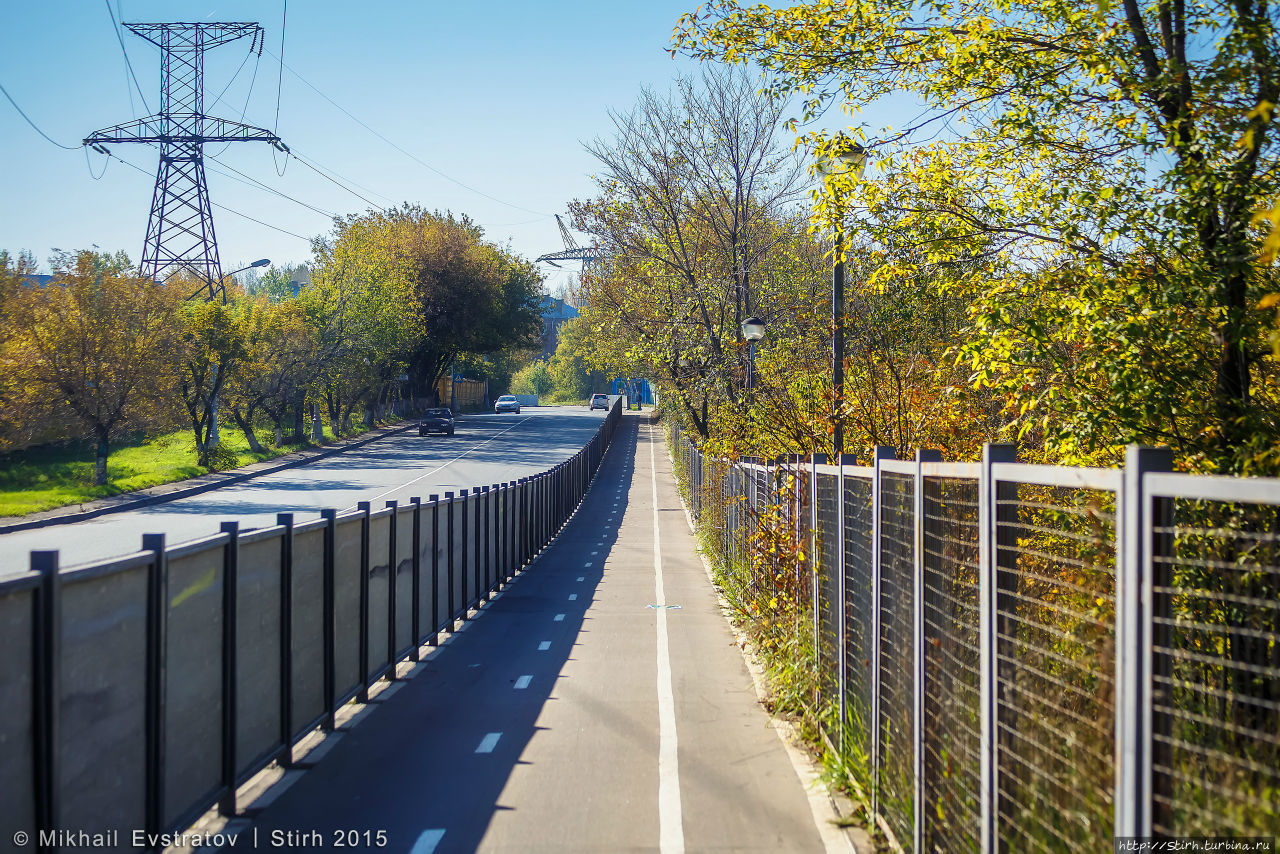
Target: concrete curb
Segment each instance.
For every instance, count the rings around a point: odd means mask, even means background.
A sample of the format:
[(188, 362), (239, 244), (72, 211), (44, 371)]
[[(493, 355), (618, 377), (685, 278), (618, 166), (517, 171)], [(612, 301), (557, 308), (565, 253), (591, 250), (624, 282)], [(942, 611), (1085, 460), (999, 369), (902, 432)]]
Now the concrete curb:
[(135, 498), (127, 498), (123, 496), (98, 499), (91, 503), (104, 502), (101, 506), (69, 513), (60, 513), (56, 508), (40, 518), (11, 522), (0, 520), (0, 535), (63, 524), (75, 523), (115, 513), (130, 511), (195, 495), (306, 464), (375, 442), (392, 435), (409, 430), (416, 426), (416, 420), (407, 424), (371, 431), (372, 435), (319, 449), (291, 453), (283, 458), (266, 461), (228, 472), (215, 472), (175, 483), (188, 483), (192, 485), (165, 490), (173, 484), (164, 484), (127, 494), (151, 493)]

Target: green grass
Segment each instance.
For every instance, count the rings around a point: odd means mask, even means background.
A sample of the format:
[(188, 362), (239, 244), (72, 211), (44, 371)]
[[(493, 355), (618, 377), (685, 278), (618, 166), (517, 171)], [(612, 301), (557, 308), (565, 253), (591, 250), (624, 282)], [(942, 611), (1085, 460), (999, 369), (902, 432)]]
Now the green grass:
[[(196, 465), (193, 441), (189, 430), (181, 430), (146, 439), (123, 440), (112, 446), (108, 461), (108, 483), (104, 486), (94, 486), (94, 447), (89, 441), (45, 446), (0, 455), (0, 517), (13, 517), (75, 504), (206, 474), (209, 470)], [(287, 444), (279, 448), (272, 447), (259, 436), (267, 450), (263, 455), (250, 452), (244, 435), (237, 429), (223, 425), (220, 444), (234, 455), (235, 463), (225, 468), (233, 468), (282, 455), (308, 446)], [(326, 430), (326, 440), (333, 438)]]

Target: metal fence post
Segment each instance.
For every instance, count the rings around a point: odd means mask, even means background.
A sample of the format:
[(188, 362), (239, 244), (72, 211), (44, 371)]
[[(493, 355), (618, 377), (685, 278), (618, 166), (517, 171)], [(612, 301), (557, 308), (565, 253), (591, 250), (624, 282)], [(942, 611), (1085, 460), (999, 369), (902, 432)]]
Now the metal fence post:
[(394, 500), (385, 501), (385, 507), (393, 510), (388, 518), (388, 621), (387, 625), (388, 661), (389, 666), (388, 679), (393, 681), (398, 678), (396, 670), (398, 661), (396, 641), (398, 566), (397, 541), (398, 535), (398, 502)]
[(223, 549), (222, 691), (222, 709), (221, 782), (223, 789), (218, 808), (222, 816), (234, 816), (236, 812), (236, 770), (237, 712), (237, 654), (236, 644), (238, 629), (237, 610), (239, 521), (223, 521), (219, 529), (229, 537)]
[(460, 533), (459, 540), (461, 548), (458, 567), (460, 572), (461, 586), (460, 619), (465, 622), (468, 618), (471, 601), (467, 592), (469, 543), (467, 534), (470, 514), (468, 504), (469, 489), (464, 488), (459, 490), (460, 520)]
[(493, 536), (489, 525), (493, 523), (490, 518), (489, 505), (492, 500), (493, 487), (483, 487), (480, 491), (480, 500), (484, 505), (484, 534), (480, 535), (480, 525), (476, 525), (476, 542), (484, 545), (484, 599), (488, 602), (489, 594), (493, 592), (493, 585), (490, 579), (490, 571), (493, 567), (489, 560), (489, 553), (493, 548)]
[(334, 551), (337, 510), (327, 508), (321, 510), (321, 517), (325, 520), (323, 552), (323, 637), (324, 694), (326, 706), (326, 716), (322, 726), (327, 732), (336, 729), (336, 680), (335, 591), (335, 560)]
[(166, 693), (167, 594), (168, 568), (164, 534), (151, 533), (142, 536), (142, 549), (152, 552), (147, 591), (146, 708), (145, 725), (146, 747), (146, 829), (151, 833), (160, 834), (164, 823)]
[(371, 546), (370, 539), (370, 518), (371, 504), (367, 501), (357, 502), (357, 507), (361, 514), (361, 533), (359, 567), (359, 638), (358, 645), (360, 688), (356, 700), (361, 703), (368, 703), (369, 669), (370, 594), (369, 585), (370, 557)]
[(508, 481), (503, 484), (503, 511), (504, 527), (503, 540), (504, 544), (503, 553), (503, 579), (504, 587), (514, 575), (515, 569), (515, 549), (516, 539), (515, 516), (515, 481)]
[[(34, 605), (33, 706), (33, 721), (35, 725), (34, 774), (37, 844), (41, 833), (59, 830), (61, 791), (59, 748), (60, 737), (61, 613), (61, 597), (58, 550), (30, 552), (30, 569), (40, 574), (41, 578)], [(41, 851), (56, 851), (59, 846), (38, 844)], [(151, 776), (148, 764), (148, 781)], [(149, 749), (147, 759), (152, 759)]]
[(432, 494), (428, 496), (431, 504), (431, 543), (432, 551), (431, 566), (430, 621), (431, 619), (429, 645), (434, 646), (438, 645), (441, 626), (436, 616), (439, 610), (439, 539), (440, 517), (440, 498), (438, 494)]
[(445, 491), (446, 511), (445, 527), (446, 531), (446, 595), (447, 621), (450, 633), (455, 629), (456, 605), (454, 598), (455, 572), (455, 547), (454, 543), (455, 493), (451, 491)]
[(939, 462), (942, 458), (941, 452), (933, 449), (918, 449), (916, 453), (913, 490), (913, 687), (912, 699), (913, 779), (913, 851), (923, 851), (925, 810), (924, 786), (925, 768), (924, 734), (925, 690), (925, 582), (924, 578), (925, 558), (925, 483), (922, 465), (927, 462)]
[(411, 545), (412, 549), (411, 568), (411, 598), (412, 602), (410, 619), (412, 643), (412, 650), (410, 654), (410, 660), (415, 663), (420, 661), (419, 651), (421, 635), (420, 611), (421, 607), (421, 520), (422, 514), (421, 497), (416, 496), (409, 498), (412, 509), (412, 522)]
[(284, 528), (281, 538), (280, 638), (281, 648), (280, 664), (281, 682), (280, 707), (281, 723), (279, 737), (282, 745), (277, 755), (277, 759), (283, 767), (292, 767), (292, 744), (293, 688), (292, 623), (293, 536), (294, 518), (293, 513), (277, 513), (276, 524)]
[(980, 760), (981, 793), (980, 806), (980, 837), (982, 852), (996, 852), (999, 848), (997, 827), (999, 790), (997, 744), (997, 640), (995, 634), (997, 623), (998, 560), (997, 525), (1001, 515), (997, 502), (998, 496), (992, 468), (995, 463), (1016, 461), (1017, 451), (1014, 445), (988, 443), (984, 445), (978, 485), (979, 536), (980, 703), (981, 715)]
[(887, 446), (877, 446), (873, 449), (871, 575), (872, 588), (871, 595), (871, 677), (872, 699), (871, 722), (872, 796), (872, 814), (879, 817), (879, 796), (881, 745), (880, 709), (881, 705), (881, 588), (882, 566), (881, 541), (883, 508), (882, 493), (882, 461), (896, 459), (896, 450)]
[(1152, 578), (1148, 568), (1151, 552), (1151, 521), (1144, 486), (1144, 474), (1154, 471), (1171, 471), (1173, 459), (1171, 449), (1127, 445), (1122, 485), (1117, 501), (1117, 553), (1116, 594), (1115, 753), (1114, 836), (1149, 836), (1151, 832), (1151, 761), (1150, 738), (1151, 702)]

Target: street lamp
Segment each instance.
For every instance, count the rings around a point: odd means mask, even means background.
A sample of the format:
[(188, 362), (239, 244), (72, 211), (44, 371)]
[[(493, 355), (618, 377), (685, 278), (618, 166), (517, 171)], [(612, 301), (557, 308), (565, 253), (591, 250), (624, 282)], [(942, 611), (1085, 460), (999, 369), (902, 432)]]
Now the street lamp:
[[(841, 412), (843, 395), (843, 377), (845, 267), (843, 258), (844, 242), (843, 210), (837, 198), (837, 223), (834, 245), (833, 287), (832, 292), (833, 341), (833, 442), (835, 457), (838, 462), (843, 451), (843, 421)], [(830, 154), (819, 158), (818, 170), (823, 176), (850, 175), (855, 182), (861, 179), (866, 166), (867, 150), (862, 146), (841, 133), (830, 147)]]
[(749, 358), (746, 387), (750, 397), (753, 391), (755, 370), (754, 357), (756, 343), (765, 337), (766, 325), (762, 320), (755, 316), (751, 316), (743, 321), (741, 327), (743, 338), (749, 342)]

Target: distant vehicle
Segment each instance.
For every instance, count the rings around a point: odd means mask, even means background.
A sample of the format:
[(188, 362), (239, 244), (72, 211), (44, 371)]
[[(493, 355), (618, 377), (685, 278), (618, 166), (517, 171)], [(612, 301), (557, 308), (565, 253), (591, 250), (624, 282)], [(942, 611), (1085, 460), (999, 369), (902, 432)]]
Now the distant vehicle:
[(455, 422), (450, 408), (432, 408), (425, 412), (418, 425), (419, 436), (424, 436), (429, 432), (439, 432), (450, 436), (454, 434), (455, 428)]
[(496, 400), (494, 408), (495, 413), (512, 412), (518, 414), (520, 411), (520, 402), (512, 395), (503, 395)]
[(609, 407), (609, 399), (607, 394), (594, 394), (591, 399), (589, 406), (590, 409), (602, 409), (607, 410)]

